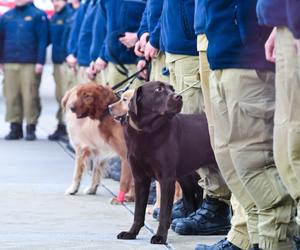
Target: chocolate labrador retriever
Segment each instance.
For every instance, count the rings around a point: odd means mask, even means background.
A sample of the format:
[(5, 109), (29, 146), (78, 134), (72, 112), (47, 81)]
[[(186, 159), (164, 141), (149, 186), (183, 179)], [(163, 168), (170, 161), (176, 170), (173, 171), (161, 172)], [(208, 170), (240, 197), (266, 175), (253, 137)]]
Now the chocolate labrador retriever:
[(161, 188), (161, 203), (159, 223), (157, 232), (151, 239), (152, 244), (166, 244), (168, 230), (171, 222), (171, 212), (175, 188), (175, 182), (187, 177), (201, 167), (210, 166), (217, 167), (213, 151), (210, 144), (207, 121), (205, 116), (200, 114), (192, 115), (179, 114), (182, 107), (182, 100), (181, 96), (175, 94), (172, 86), (161, 82), (150, 82), (144, 84), (135, 91), (134, 95), (129, 104), (129, 109), (128, 116), (123, 125), (125, 138), (128, 151), (128, 158), (131, 166), (135, 184), (136, 199), (133, 225), (128, 232), (122, 232), (116, 237), (119, 239), (135, 239), (144, 223), (145, 217), (145, 213), (151, 180), (151, 178), (155, 178), (160, 184)]

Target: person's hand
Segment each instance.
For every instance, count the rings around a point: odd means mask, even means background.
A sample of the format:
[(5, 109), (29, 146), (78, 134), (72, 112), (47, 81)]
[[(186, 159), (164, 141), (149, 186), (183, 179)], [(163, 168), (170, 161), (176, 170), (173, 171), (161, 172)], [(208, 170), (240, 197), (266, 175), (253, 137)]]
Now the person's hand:
[(134, 51), (136, 55), (136, 56), (141, 57), (145, 56), (144, 55), (144, 49), (142, 49), (140, 41), (137, 41), (137, 43), (135, 45)]
[(299, 54), (300, 56), (300, 39), (293, 39), (293, 43), (295, 50), (298, 56)]
[(97, 73), (95, 69), (94, 68), (94, 62), (91, 62), (89, 66), (86, 70), (87, 77), (91, 80), (94, 80), (96, 76), (96, 72)]
[[(139, 71), (143, 68), (145, 67), (146, 63), (146, 61), (144, 60), (140, 60), (137, 65), (137, 70)], [(143, 70), (140, 74), (139, 72), (139, 76), (145, 80), (147, 80), (148, 72), (146, 68), (145, 70)]]
[(138, 40), (137, 33), (129, 32), (125, 32), (125, 36), (119, 38), (119, 40), (122, 44), (128, 48), (130, 48), (134, 47), (136, 43)]
[(74, 68), (76, 68), (77, 61), (76, 57), (72, 54), (71, 54), (66, 57), (66, 61), (69, 67)]
[(140, 39), (135, 45), (135, 49), (134, 50), (135, 54), (139, 57), (143, 57), (144, 55), (145, 47), (147, 43), (147, 40), (149, 36), (149, 33), (146, 32), (145, 34), (144, 32)]
[(97, 58), (94, 64), (94, 71), (95, 69), (96, 73), (100, 73), (99, 72), (107, 67), (107, 62), (101, 59), (102, 58)]
[(145, 57), (147, 61), (156, 57), (158, 53), (158, 49), (157, 49), (150, 44), (150, 42), (147, 42), (145, 49), (144, 57)]
[(271, 62), (275, 63), (276, 58), (275, 51), (275, 47), (276, 31), (276, 26), (271, 33), (268, 39), (265, 44), (265, 54), (266, 60), (270, 61)]
[(141, 47), (144, 52), (146, 45), (148, 41), (149, 34), (147, 31), (145, 34), (144, 32), (140, 38)]
[(38, 74), (42, 74), (44, 66), (41, 64), (36, 64), (35, 67), (35, 73)]

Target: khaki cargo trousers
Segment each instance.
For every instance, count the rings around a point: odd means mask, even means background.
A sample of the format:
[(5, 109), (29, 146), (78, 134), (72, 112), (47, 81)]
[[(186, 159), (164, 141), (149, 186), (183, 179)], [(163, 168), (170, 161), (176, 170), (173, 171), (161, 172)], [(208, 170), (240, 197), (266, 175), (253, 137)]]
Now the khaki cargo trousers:
[[(212, 112), (211, 102), (210, 95), (209, 78), (210, 70), (207, 58), (207, 49), (208, 43), (207, 39), (205, 35), (198, 35), (197, 40), (197, 48), (199, 52), (199, 64), (200, 80), (204, 103), (204, 108), (206, 116), (208, 121), (211, 144), (214, 149), (214, 122)], [(227, 236), (228, 241), (232, 243), (241, 249), (246, 250), (250, 248), (250, 242), (248, 233), (247, 228), (245, 211), (233, 195), (231, 197), (231, 204), (233, 211), (233, 215), (231, 221), (231, 229)], [(224, 181), (224, 180), (220, 173), (216, 172), (209, 171), (209, 169), (201, 169), (197, 172), (199, 172), (201, 179), (200, 184), (205, 191), (205, 193), (212, 197), (221, 199), (226, 201), (229, 200), (231, 193)]]
[(150, 81), (159, 81), (169, 83), (169, 76), (167, 75), (163, 75), (162, 72), (165, 67), (166, 67), (165, 54), (164, 52), (160, 51), (157, 56), (156, 58), (152, 59), (151, 64)]
[(297, 219), (298, 226), (300, 224), (300, 58), (296, 51), (293, 42), (293, 34), (287, 29), (289, 28), (282, 27), (277, 28), (276, 43), (276, 93), (275, 116), (274, 139), (274, 155), (276, 164), (280, 175), (289, 193), (297, 203), (298, 214)]
[[(113, 63), (109, 62), (108, 64), (107, 73), (107, 81), (109, 86), (111, 87), (120, 82), (124, 80), (128, 77), (132, 75), (137, 72), (137, 68), (135, 64), (125, 64), (124, 66), (127, 68), (128, 72), (128, 76), (121, 74), (117, 69), (117, 65)], [(143, 82), (137, 78), (133, 81), (133, 82), (130, 88), (137, 88)], [(129, 80), (127, 83), (126, 83), (118, 89), (122, 89), (126, 84), (130, 82)]]
[(4, 93), (6, 104), (6, 121), (12, 123), (22, 123), (24, 118), (27, 124), (37, 124), (39, 116), (40, 116), (41, 108), (39, 93), (39, 88), (41, 79), (41, 75), (37, 75), (35, 72), (35, 64), (6, 63), (4, 66)]
[(293, 201), (282, 182), (273, 160), (273, 118), (275, 106), (275, 94), (274, 73), (263, 71), (239, 69), (212, 70), (210, 77), (210, 92), (214, 125), (214, 145), (216, 158), (221, 172), (228, 186), (237, 200), (245, 210), (247, 215), (247, 226), (251, 244), (259, 244), (260, 249), (269, 250), (289, 250), (295, 247), (292, 238), (295, 232), (294, 211)]
[(56, 114), (56, 117), (59, 124), (64, 124), (63, 111), (62, 112), (61, 101), (62, 99), (69, 87), (68, 84), (68, 69), (66, 64), (54, 64), (53, 67), (53, 73), (55, 84), (55, 97), (58, 104), (58, 110)]

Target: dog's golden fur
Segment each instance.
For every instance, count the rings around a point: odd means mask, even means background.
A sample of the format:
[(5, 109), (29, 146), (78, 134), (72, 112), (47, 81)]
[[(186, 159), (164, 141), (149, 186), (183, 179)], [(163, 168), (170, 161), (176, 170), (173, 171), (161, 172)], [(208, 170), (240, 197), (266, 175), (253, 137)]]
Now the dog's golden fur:
[[(95, 194), (101, 179), (102, 174), (104, 170), (106, 161), (115, 155), (119, 155), (122, 163), (121, 170), (120, 191), (127, 193), (131, 189), (132, 183), (132, 175), (126, 155), (126, 145), (124, 139), (123, 130), (120, 124), (114, 120), (109, 114), (106, 115), (107, 106), (112, 102), (117, 100), (110, 88), (99, 85), (95, 83), (90, 83), (82, 85), (77, 85), (66, 93), (62, 101), (62, 105), (65, 111), (65, 116), (67, 128), (70, 140), (75, 149), (76, 155), (74, 174), (71, 186), (66, 191), (67, 194), (75, 194), (78, 190), (80, 185), (80, 181), (85, 168), (92, 164), (93, 166), (92, 181), (90, 186), (84, 192), (88, 194)], [(113, 203), (123, 202), (123, 200), (113, 199)], [(88, 111), (91, 117), (84, 117)], [(131, 192), (129, 199), (132, 199), (133, 194)], [(98, 116), (102, 119), (97, 119)]]

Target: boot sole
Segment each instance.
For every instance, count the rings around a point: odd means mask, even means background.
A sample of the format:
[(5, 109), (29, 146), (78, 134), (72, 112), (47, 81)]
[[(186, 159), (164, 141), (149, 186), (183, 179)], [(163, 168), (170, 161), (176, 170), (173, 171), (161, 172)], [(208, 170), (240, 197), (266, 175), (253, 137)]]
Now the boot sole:
[(230, 230), (231, 226), (224, 226), (226, 227), (222, 227), (222, 229), (216, 229), (218, 228), (208, 230), (200, 231), (194, 232), (196, 231), (189, 232), (185, 232), (183, 229), (181, 232), (180, 228), (176, 228), (175, 226), (175, 229), (172, 228), (175, 232), (181, 235), (227, 235), (228, 231)]

